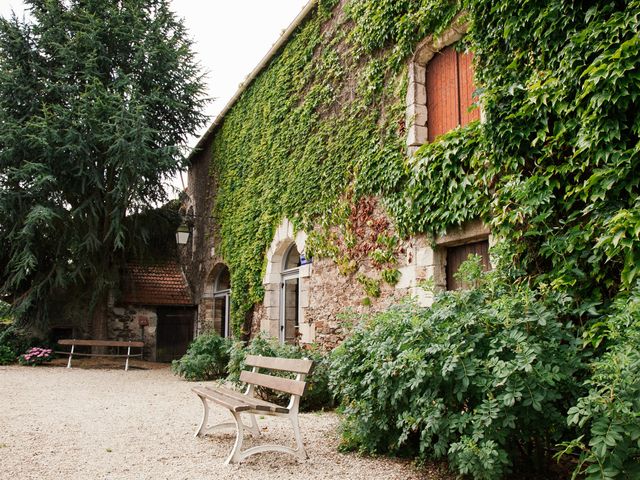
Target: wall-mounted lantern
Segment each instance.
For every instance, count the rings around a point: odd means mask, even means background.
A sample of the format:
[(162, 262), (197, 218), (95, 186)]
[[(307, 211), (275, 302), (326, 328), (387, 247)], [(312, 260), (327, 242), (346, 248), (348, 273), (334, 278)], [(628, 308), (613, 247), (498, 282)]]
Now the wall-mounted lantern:
[(189, 237), (190, 233), (190, 229), (186, 222), (183, 222), (178, 228), (176, 232), (176, 243), (179, 245), (183, 245), (187, 244)]

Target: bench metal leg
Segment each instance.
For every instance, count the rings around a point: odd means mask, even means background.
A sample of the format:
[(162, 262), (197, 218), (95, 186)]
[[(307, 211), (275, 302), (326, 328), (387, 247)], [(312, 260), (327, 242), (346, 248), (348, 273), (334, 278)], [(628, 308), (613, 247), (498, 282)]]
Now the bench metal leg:
[(70, 354), (68, 360), (67, 368), (71, 368), (71, 364), (72, 356), (74, 352), (75, 345), (72, 345), (71, 347)]
[(261, 445), (249, 448), (243, 452), (241, 450), (242, 444), (243, 426), (239, 414), (233, 413), (234, 417), (236, 421), (238, 433), (238, 437), (231, 453), (225, 463), (238, 463), (244, 460), (250, 456), (258, 453), (274, 451), (291, 454), (300, 460), (306, 460), (308, 456), (304, 448), (299, 428), (297, 414), (288, 416), (292, 424), (297, 445), (296, 449), (281, 445)]
[(225, 464), (236, 463), (240, 462), (244, 457), (241, 453), (244, 435), (244, 426), (241, 418), (239, 413), (231, 412), (235, 420), (237, 434), (235, 443), (233, 448), (229, 456), (225, 462)]
[[(196, 437), (205, 435), (217, 429), (230, 428), (236, 428), (237, 426), (235, 422), (223, 422), (210, 427), (207, 426), (208, 423), (209, 407), (208, 401), (203, 397), (199, 396), (203, 404), (203, 413), (200, 425), (194, 436)], [(243, 424), (243, 429), (247, 429), (254, 437), (258, 437), (261, 434), (254, 414), (250, 414), (251, 420), (251, 425), (249, 426)]]
[(195, 438), (196, 437), (203, 435), (207, 425), (208, 421), (209, 410), (209, 406), (208, 403), (204, 397), (199, 396), (200, 400), (202, 401), (203, 407), (203, 413), (200, 426), (199, 427), (195, 434)]
[(300, 431), (298, 418), (297, 414), (289, 416), (292, 426), (297, 445), (296, 454), (297, 457), (303, 460), (309, 458), (304, 448)]
[(129, 361), (130, 351), (131, 347), (127, 347), (127, 355), (125, 365), (125, 371), (128, 371)]
[(246, 427), (254, 437), (258, 437), (260, 436), (260, 432), (258, 424), (256, 418), (255, 414), (250, 414), (251, 423), (251, 427)]

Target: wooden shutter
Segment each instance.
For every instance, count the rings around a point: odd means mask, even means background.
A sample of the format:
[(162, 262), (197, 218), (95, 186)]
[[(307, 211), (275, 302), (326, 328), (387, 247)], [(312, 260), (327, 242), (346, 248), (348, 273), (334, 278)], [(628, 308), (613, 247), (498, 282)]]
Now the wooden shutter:
[(473, 69), (472, 67), (473, 53), (458, 53), (459, 90), (460, 106), (460, 120), (459, 124), (463, 126), (475, 120), (479, 120), (480, 116), (479, 108), (475, 107), (470, 111), (474, 101), (473, 94), (475, 90), (475, 86), (473, 82)]
[(457, 127), (479, 119), (479, 110), (475, 108), (469, 111), (474, 102), (473, 95), (474, 90), (472, 62), (473, 58), (472, 53), (458, 53), (451, 45), (435, 54), (432, 60), (427, 64), (425, 84), (426, 85), (428, 142), (433, 142), (437, 136), (441, 135)]
[(485, 271), (489, 271), (490, 267), (488, 248), (488, 240), (447, 248), (447, 261), (446, 268), (447, 290), (455, 290), (467, 288), (467, 286), (453, 275), (458, 271), (461, 264), (468, 259), (469, 256), (474, 254), (479, 255), (482, 259), (483, 266)]
[(456, 127), (459, 122), (459, 110), (457, 68), (457, 53), (452, 47), (448, 47), (435, 54), (431, 61), (427, 64), (426, 77), (428, 142), (432, 142), (437, 136), (445, 133)]

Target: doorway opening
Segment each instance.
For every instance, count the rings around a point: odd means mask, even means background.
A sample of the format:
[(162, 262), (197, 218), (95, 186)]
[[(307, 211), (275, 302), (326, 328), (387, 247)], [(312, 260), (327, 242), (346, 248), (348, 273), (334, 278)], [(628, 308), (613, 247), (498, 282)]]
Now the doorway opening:
[(281, 281), (279, 335), (279, 339), (281, 343), (297, 344), (299, 340), (300, 300), (300, 271), (301, 261), (300, 254), (295, 243), (291, 243), (284, 256), (281, 277)]

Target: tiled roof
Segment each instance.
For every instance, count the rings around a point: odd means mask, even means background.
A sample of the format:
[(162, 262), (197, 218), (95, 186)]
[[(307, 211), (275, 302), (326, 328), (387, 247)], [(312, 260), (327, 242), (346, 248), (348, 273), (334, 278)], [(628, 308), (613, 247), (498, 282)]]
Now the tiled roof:
[(194, 305), (190, 289), (180, 266), (173, 260), (160, 263), (152, 264), (145, 264), (129, 263), (124, 270), (122, 278), (123, 282), (123, 287), (121, 303), (152, 306), (157, 305)]

